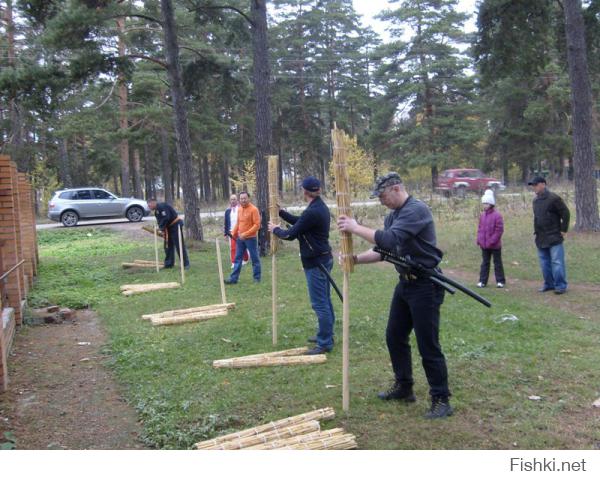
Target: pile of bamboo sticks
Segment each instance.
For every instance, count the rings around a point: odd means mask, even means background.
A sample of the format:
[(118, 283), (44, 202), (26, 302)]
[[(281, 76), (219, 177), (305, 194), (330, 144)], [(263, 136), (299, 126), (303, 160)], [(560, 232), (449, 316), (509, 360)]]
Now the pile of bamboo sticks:
[(137, 259), (132, 262), (126, 262), (122, 263), (122, 267), (127, 269), (128, 268), (152, 268), (154, 269), (158, 267), (160, 269), (164, 268), (164, 266), (154, 261), (142, 260)]
[(197, 443), (195, 447), (200, 450), (238, 450), (242, 449), (263, 450), (292, 449), (320, 450), (347, 449), (353, 449), (357, 448), (355, 436), (347, 433), (342, 428), (337, 428), (321, 431), (319, 420), (326, 420), (334, 418), (335, 414), (333, 408), (327, 407), (291, 417), (286, 418), (234, 433), (221, 436), (214, 439)]
[(167, 311), (159, 313), (149, 314), (142, 315), (142, 319), (150, 320), (153, 326), (171, 325), (197, 322), (227, 315), (229, 310), (234, 309), (235, 303), (227, 303), (225, 304), (217, 304), (191, 308)]
[(305, 365), (325, 363), (327, 359), (326, 354), (312, 355), (303, 355), (309, 349), (306, 347), (302, 347), (292, 349), (274, 352), (263, 353), (226, 359), (217, 360), (213, 361), (213, 368), (243, 368), (273, 366), (298, 365)]
[(156, 233), (154, 227), (146, 225), (145, 225), (141, 227), (141, 229), (149, 233), (158, 235), (160, 237), (164, 237), (164, 235), (162, 231), (160, 230), (156, 230)]
[(122, 285), (120, 288), (122, 295), (128, 296), (163, 289), (170, 289), (177, 288), (181, 285), (176, 282), (169, 282), (165, 283), (139, 284), (132, 284)]

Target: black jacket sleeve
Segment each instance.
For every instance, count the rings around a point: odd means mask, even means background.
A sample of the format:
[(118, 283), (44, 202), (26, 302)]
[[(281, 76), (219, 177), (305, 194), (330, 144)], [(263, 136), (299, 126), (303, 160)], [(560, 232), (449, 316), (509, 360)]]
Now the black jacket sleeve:
[(564, 233), (568, 231), (570, 219), (570, 212), (568, 208), (560, 196), (556, 196), (553, 206), (560, 220), (560, 231)]
[(224, 235), (229, 236), (230, 236), (231, 232), (231, 208), (227, 208), (225, 212), (224, 219)]
[(279, 211), (279, 215), (283, 220), (292, 225), (294, 225), (300, 218), (300, 216), (296, 216), (284, 210), (280, 209)]
[[(317, 219), (311, 210), (306, 209), (300, 217), (296, 217), (296, 221), (290, 229), (286, 230), (279, 228), (274, 228), (273, 233), (277, 236), (286, 240), (293, 240), (302, 234), (313, 228)], [(291, 217), (294, 217), (292, 214)]]

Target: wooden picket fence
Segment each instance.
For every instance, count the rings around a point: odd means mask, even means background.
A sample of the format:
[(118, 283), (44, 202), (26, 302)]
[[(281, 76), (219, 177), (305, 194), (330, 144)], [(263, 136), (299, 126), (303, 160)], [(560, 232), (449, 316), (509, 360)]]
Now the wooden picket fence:
[(7, 359), (17, 327), (22, 324), (24, 308), (27, 294), (32, 286), (36, 275), (39, 260), (36, 233), (33, 189), (25, 174), (18, 172), (16, 166), (9, 156), (0, 155), (0, 309), (1, 313), (0, 328), (0, 392), (5, 391), (8, 385)]

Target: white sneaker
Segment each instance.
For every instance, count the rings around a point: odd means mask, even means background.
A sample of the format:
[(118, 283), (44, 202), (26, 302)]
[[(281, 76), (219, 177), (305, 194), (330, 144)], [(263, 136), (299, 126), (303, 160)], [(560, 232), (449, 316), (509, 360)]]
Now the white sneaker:
[(242, 261), (242, 266), (246, 265), (247, 263), (248, 265), (248, 261)]
[(478, 282), (477, 285), (478, 288), (484, 288), (485, 286), (486, 285), (482, 282)]
[(233, 262), (231, 265), (231, 269), (233, 269), (235, 265)]
[(497, 288), (504, 288), (505, 284), (501, 282), (498, 282), (497, 284)]

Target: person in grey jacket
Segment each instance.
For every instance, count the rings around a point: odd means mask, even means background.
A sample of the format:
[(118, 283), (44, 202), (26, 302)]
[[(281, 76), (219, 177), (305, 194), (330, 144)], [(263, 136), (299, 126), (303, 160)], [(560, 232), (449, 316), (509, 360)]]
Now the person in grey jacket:
[[(395, 289), (390, 308), (386, 333), (386, 339), (396, 382), (389, 390), (379, 394), (379, 399), (414, 402), (412, 364), (409, 334), (414, 330), (418, 348), (429, 386), (431, 407), (424, 417), (431, 419), (443, 418), (454, 414), (449, 401), (450, 394), (446, 361), (439, 342), (440, 307), (444, 298), (444, 289), (430, 280), (398, 266), (399, 282)], [(342, 215), (338, 219), (338, 230), (352, 233), (383, 249), (408, 257), (427, 268), (437, 268), (444, 254), (436, 245), (436, 234), (432, 215), (427, 205), (408, 194), (399, 175), (393, 171), (376, 180), (372, 197), (378, 197), (381, 203), (391, 210), (385, 221), (383, 230), (375, 230), (358, 224), (354, 219)], [(353, 257), (354, 264), (374, 263), (382, 260), (381, 255), (371, 249)]]
[(556, 294), (566, 293), (568, 285), (566, 277), (566, 269), (564, 255), (564, 238), (569, 228), (570, 212), (561, 197), (547, 189), (545, 177), (537, 176), (530, 180), (528, 184), (536, 194), (533, 204), (535, 244), (537, 248), (539, 261), (544, 281), (543, 286), (538, 290), (541, 292), (552, 291)]

